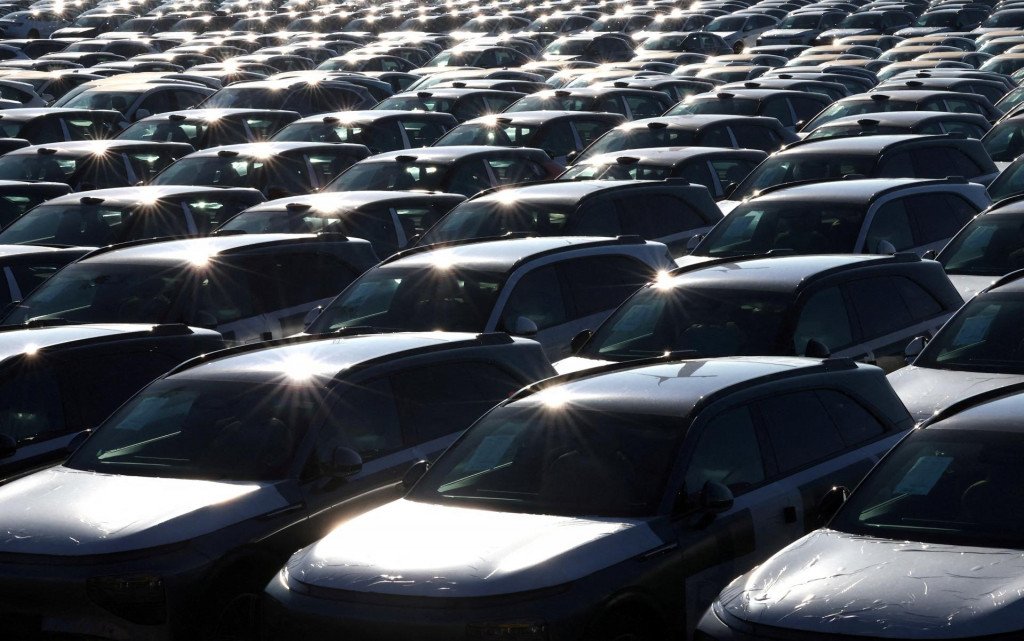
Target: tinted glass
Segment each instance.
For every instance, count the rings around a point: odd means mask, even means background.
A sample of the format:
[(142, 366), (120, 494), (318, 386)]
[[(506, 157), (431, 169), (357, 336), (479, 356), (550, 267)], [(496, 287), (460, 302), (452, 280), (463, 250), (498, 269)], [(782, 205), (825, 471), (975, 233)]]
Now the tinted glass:
[(765, 480), (764, 464), (753, 421), (748, 407), (740, 407), (723, 413), (710, 420), (700, 434), (686, 472), (684, 489), (689, 494), (699, 493), (708, 481), (724, 484), (735, 494), (739, 494)]
[(790, 249), (799, 254), (836, 253), (852, 253), (865, 212), (826, 202), (797, 202), (777, 200), (760, 203), (754, 200), (737, 207), (712, 230), (695, 253), (713, 256), (736, 256), (751, 253), (762, 253), (772, 249)]
[(825, 458), (844, 449), (845, 445), (839, 432), (815, 391), (804, 391), (780, 395), (759, 401), (756, 405), (772, 445), (780, 472), (784, 474)]
[(1024, 220), (1017, 216), (982, 216), (974, 220), (943, 249), (939, 258), (949, 275), (960, 275), (999, 276), (1024, 267)]
[(932, 368), (1024, 374), (1024, 328), (1019, 321), (1024, 310), (1024, 301), (1017, 300), (1017, 295), (994, 292), (972, 300), (935, 336), (915, 362), (916, 366)]

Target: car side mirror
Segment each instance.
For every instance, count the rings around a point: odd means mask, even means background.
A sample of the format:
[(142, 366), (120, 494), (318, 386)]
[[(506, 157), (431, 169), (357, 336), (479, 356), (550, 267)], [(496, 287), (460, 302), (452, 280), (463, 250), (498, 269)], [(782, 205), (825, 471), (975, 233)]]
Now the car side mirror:
[(415, 234), (407, 239), (406, 248), (409, 248), (417, 246), (422, 238), (422, 234), (417, 233), (419, 234)]
[(905, 348), (904, 355), (908, 363), (915, 359), (922, 352), (928, 341), (928, 337), (924, 336), (917, 336), (911, 340)]
[(303, 326), (305, 330), (307, 328), (317, 319), (324, 309), (322, 305), (319, 305), (309, 310), (303, 319)]
[(93, 430), (91, 428), (86, 430), (82, 431), (75, 435), (65, 448), (65, 453), (69, 456), (75, 452), (88, 438), (92, 434)]
[(875, 253), (886, 255), (896, 254), (896, 249), (894, 245), (888, 240), (883, 239), (878, 242), (877, 247), (877, 252)]
[(701, 234), (695, 234), (688, 239), (685, 246), (686, 253), (692, 253), (703, 239), (705, 235)]
[(579, 155), (578, 151), (573, 150), (568, 152), (565, 157), (567, 164), (572, 164)]
[(937, 251), (933, 249), (928, 250), (922, 254), (922, 259), (927, 260), (935, 260), (937, 257)]
[(358, 473), (362, 470), (363, 464), (362, 458), (356, 451), (346, 447), (340, 446), (333, 451), (330, 467), (328, 474), (333, 477), (338, 478), (346, 478), (354, 475)]
[(14, 455), (17, 450), (17, 443), (13, 437), (8, 434), (0, 434), (0, 459), (8, 458)]
[(15, 300), (17, 301), (12, 301), (3, 307), (0, 311), (0, 318), (5, 318), (17, 307), (21, 304), (22, 300)]
[(804, 356), (812, 358), (828, 358), (832, 355), (830, 349), (823, 343), (814, 339), (810, 339), (805, 347)]
[(734, 496), (731, 490), (724, 484), (710, 480), (705, 483), (700, 495), (700, 506), (702, 510), (713, 513), (718, 513), (723, 512), (731, 508), (734, 502)]
[(738, 187), (738, 183), (734, 182), (730, 182), (725, 184), (722, 191), (724, 198), (728, 199), (736, 189)]
[(850, 491), (845, 486), (834, 486), (822, 497), (817, 506), (817, 517), (819, 521), (817, 527), (823, 526), (826, 522), (832, 518), (848, 498)]
[(539, 330), (535, 322), (530, 318), (523, 316), (518, 316), (515, 321), (512, 333), (519, 336), (530, 337), (536, 335)]
[(578, 354), (593, 335), (593, 330), (585, 329), (574, 336), (570, 343), (570, 350), (571, 354)]
[(420, 460), (412, 464), (403, 477), (402, 482), (403, 487), (407, 490), (412, 488), (426, 472), (429, 468), (429, 463), (425, 460)]

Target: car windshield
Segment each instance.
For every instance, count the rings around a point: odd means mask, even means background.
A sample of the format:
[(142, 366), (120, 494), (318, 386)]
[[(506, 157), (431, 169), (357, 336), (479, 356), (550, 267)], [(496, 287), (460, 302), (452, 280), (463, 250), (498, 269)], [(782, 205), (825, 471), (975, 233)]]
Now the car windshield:
[(73, 469), (106, 474), (211, 480), (266, 481), (286, 478), (294, 454), (322, 402), (323, 391), (319, 386), (290, 384), (285, 380), (272, 385), (254, 384), (250, 381), (192, 380), (161, 380), (144, 390), (98, 429), (65, 465)]
[(43, 205), (33, 209), (31, 214), (20, 218), (0, 232), (0, 244), (50, 244), (80, 246), (102, 246), (115, 241), (113, 234), (116, 228), (126, 226), (135, 209), (134, 205), (118, 204), (112, 206), (79, 204)]
[(950, 27), (955, 26), (958, 15), (956, 12), (933, 12), (923, 14), (915, 21), (914, 25), (918, 27)]
[(232, 157), (209, 156), (184, 158), (170, 166), (151, 181), (151, 185), (195, 185), (225, 187), (238, 187), (265, 186), (288, 193), (304, 193), (310, 190), (308, 171), (302, 158), (289, 158), (278, 156), (274, 158), (236, 156)]
[(67, 182), (78, 167), (85, 160), (85, 156), (58, 156), (50, 154), (38, 154), (32, 155), (16, 153), (9, 153), (0, 157), (0, 180), (44, 181), (49, 182)]
[(878, 159), (876, 155), (858, 155), (838, 153), (827, 155), (821, 153), (811, 154), (794, 153), (770, 158), (758, 166), (728, 197), (732, 200), (740, 200), (756, 196), (761, 191), (774, 186), (802, 181), (831, 179), (840, 180), (851, 175), (872, 176)]
[(656, 356), (675, 351), (694, 351), (703, 357), (747, 355), (793, 354), (792, 340), (782, 346), (778, 335), (784, 319), (793, 302), (791, 295), (758, 291), (744, 291), (713, 287), (667, 287), (653, 286), (640, 291), (619, 308), (595, 333), (579, 355), (593, 359), (623, 361)]
[(706, 26), (705, 30), (711, 32), (733, 32), (742, 30), (747, 21), (746, 17), (724, 16), (715, 19)]
[(1024, 517), (1020, 463), (1024, 458), (1024, 441), (1016, 431), (988, 431), (976, 429), (937, 429), (915, 430), (894, 449), (860, 485), (829, 525), (833, 529), (852, 534), (942, 544), (1021, 548)]
[(500, 236), (507, 233), (526, 232), (541, 236), (562, 235), (574, 207), (563, 205), (553, 205), (543, 202), (516, 200), (505, 201), (488, 201), (467, 203), (453, 210), (426, 233), (420, 243), (424, 245), (447, 241)]
[(694, 114), (718, 114), (751, 116), (756, 115), (760, 101), (756, 99), (746, 99), (737, 97), (729, 98), (720, 98), (716, 96), (711, 96), (707, 98), (697, 97), (688, 98), (667, 112), (666, 116)]
[(259, 87), (225, 87), (209, 97), (202, 105), (203, 108), (239, 108), (262, 109), (280, 109), (292, 92), (286, 90), (261, 86)]
[(98, 109), (116, 110), (123, 113), (134, 104), (142, 92), (121, 92), (105, 90), (94, 89), (81, 92), (60, 106), (65, 108)]
[(494, 126), (482, 123), (461, 125), (439, 140), (434, 146), (473, 145), (506, 146), (531, 146), (530, 142), (539, 130), (539, 125), (519, 124), (499, 124)]
[(1015, 294), (994, 292), (972, 300), (940, 331), (913, 364), (918, 367), (1000, 373), (1024, 374), (1024, 326), (1019, 322), (1024, 309), (1024, 299)]
[(421, 190), (432, 191), (441, 189), (441, 182), (448, 168), (447, 165), (422, 162), (369, 162), (355, 164), (324, 189), (326, 191), (383, 190)]
[(1024, 27), (1024, 11), (1000, 11), (992, 15), (982, 23), (981, 27), (997, 27), (1001, 28), (1008, 27), (1013, 27), (1017, 28)]
[(424, 111), (449, 113), (454, 109), (455, 99), (431, 96), (408, 95), (410, 96), (396, 96), (386, 99), (374, 107), (374, 109), (383, 110), (416, 111)]
[(755, 200), (740, 205), (727, 215), (708, 235), (693, 253), (702, 256), (725, 257), (764, 253), (770, 250), (788, 249), (797, 254), (810, 254), (853, 253), (866, 210), (824, 202), (800, 202), (780, 200), (760, 203)]
[(639, 163), (627, 164), (611, 163), (578, 164), (569, 168), (560, 176), (559, 180), (660, 180), (670, 177), (673, 171), (672, 166), (660, 165), (646, 165)]
[[(993, 202), (997, 202), (1004, 199), (1024, 193), (1024, 162), (1015, 162), (1003, 170), (988, 187), (987, 190)], [(0, 156), (0, 164), (4, 158)]]
[(549, 45), (543, 52), (544, 54), (559, 55), (579, 55), (584, 53), (591, 41), (586, 39), (567, 39), (556, 41)]
[(857, 123), (830, 126), (825, 126), (819, 127), (805, 137), (804, 140), (814, 140), (865, 135), (897, 135), (911, 133), (906, 127), (892, 126), (868, 126)]
[(998, 277), (1013, 271), (1024, 268), (1024, 217), (1017, 215), (990, 215), (976, 218), (963, 229), (943, 250), (938, 259), (949, 275), (970, 275)]
[(778, 29), (817, 29), (823, 16), (816, 14), (798, 15), (788, 16), (779, 23), (776, 27)]
[(436, 462), (407, 498), (433, 504), (483, 508), (496, 511), (574, 516), (639, 517), (656, 514), (684, 431), (680, 418), (618, 413), (575, 407), (571, 400), (565, 404), (521, 408), (503, 407), (490, 412)]
[(695, 130), (665, 127), (657, 128), (631, 126), (626, 128), (612, 130), (597, 140), (583, 152), (579, 158), (580, 161), (599, 154), (629, 149), (671, 147), (669, 146), (688, 146), (696, 144)]
[(364, 326), (411, 331), (458, 331), (479, 332), (484, 330), (503, 283), (504, 273), (466, 270), (440, 265), (436, 267), (383, 267), (371, 270), (353, 283), (325, 308), (323, 312), (308, 329), (308, 333), (328, 333), (347, 327)]

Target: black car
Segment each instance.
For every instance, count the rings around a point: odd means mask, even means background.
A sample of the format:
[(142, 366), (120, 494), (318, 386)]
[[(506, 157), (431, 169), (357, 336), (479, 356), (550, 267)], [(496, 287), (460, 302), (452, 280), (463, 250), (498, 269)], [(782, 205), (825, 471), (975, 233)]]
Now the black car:
[(355, 84), (327, 79), (307, 79), (285, 78), (287, 79), (240, 82), (227, 86), (210, 96), (198, 106), (202, 108), (228, 108), (273, 109), (298, 112), (302, 116), (346, 110), (371, 108), (376, 102), (366, 89)]
[(183, 111), (168, 112), (150, 116), (133, 124), (116, 136), (120, 140), (179, 142), (187, 143), (197, 150), (218, 146), (266, 141), (280, 129), (300, 117), (297, 112), (265, 109), (192, 109)]
[(980, 114), (993, 123), (1002, 116), (1002, 112), (995, 108), (990, 101), (982, 96), (975, 94), (935, 90), (898, 90), (896, 91), (874, 91), (867, 93), (854, 95), (835, 102), (802, 127), (802, 131), (809, 132), (821, 125), (841, 117), (892, 111), (935, 111)]
[(806, 91), (792, 91), (775, 88), (766, 89), (752, 89), (720, 90), (689, 97), (665, 112), (665, 116), (696, 114), (720, 114), (774, 117), (788, 130), (795, 131), (834, 101), (825, 94)]
[(124, 121), (123, 117), (118, 111), (107, 110), (51, 108), (30, 108), (8, 109), (0, 111), (0, 137), (24, 139), (33, 145), (79, 140), (95, 140), (115, 137)]
[(613, 87), (592, 87), (543, 91), (528, 95), (506, 109), (505, 113), (546, 110), (557, 110), (618, 113), (630, 120), (634, 120), (659, 116), (672, 105), (672, 100), (664, 93), (656, 90)]
[(440, 112), (452, 114), (459, 122), (502, 111), (525, 95), (519, 92), (453, 87), (411, 91), (394, 95), (379, 102), (373, 109), (393, 111), (417, 111)]
[(447, 113), (399, 110), (366, 110), (340, 112), (311, 116), (293, 122), (276, 133), (270, 140), (277, 141), (298, 141), (322, 143), (352, 143), (365, 145), (374, 153), (429, 146), (459, 123), (453, 115)]
[(0, 250), (0, 268), (4, 276), (4, 286), (0, 286), (0, 306), (7, 307), (20, 301), (67, 264), (77, 260), (90, 252), (92, 248), (82, 247), (33, 247), (14, 245), (1, 245)]
[(0, 180), (0, 227), (5, 226), (10, 223), (30, 209), (43, 202), (70, 193), (72, 190), (70, 186), (64, 183), (56, 182), (35, 182), (29, 183), (13, 180)]
[[(982, 115), (966, 113), (911, 111), (894, 111), (838, 118), (815, 128), (804, 136), (803, 140), (816, 140), (839, 137), (875, 135), (929, 134), (933, 135), (955, 133), (970, 138), (982, 139), (992, 126)], [(989, 150), (990, 158), (993, 153)]]

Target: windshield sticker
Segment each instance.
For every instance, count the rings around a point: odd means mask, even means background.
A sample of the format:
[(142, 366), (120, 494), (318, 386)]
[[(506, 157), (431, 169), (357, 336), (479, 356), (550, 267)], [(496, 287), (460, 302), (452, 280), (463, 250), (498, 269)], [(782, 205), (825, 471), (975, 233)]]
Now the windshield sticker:
[(924, 456), (918, 459), (914, 465), (907, 473), (899, 484), (894, 488), (894, 494), (927, 495), (933, 488), (953, 460), (953, 457)]
[(485, 437), (464, 467), (464, 472), (478, 472), (491, 469), (501, 461), (515, 439), (515, 435), (492, 435)]
[(982, 341), (986, 336), (990, 326), (1000, 309), (1000, 305), (990, 305), (979, 314), (964, 320), (960, 329), (953, 342), (953, 347), (958, 347), (975, 343)]

